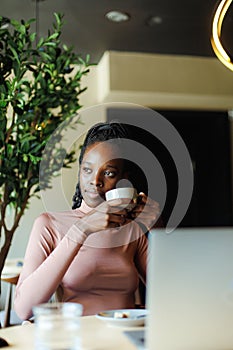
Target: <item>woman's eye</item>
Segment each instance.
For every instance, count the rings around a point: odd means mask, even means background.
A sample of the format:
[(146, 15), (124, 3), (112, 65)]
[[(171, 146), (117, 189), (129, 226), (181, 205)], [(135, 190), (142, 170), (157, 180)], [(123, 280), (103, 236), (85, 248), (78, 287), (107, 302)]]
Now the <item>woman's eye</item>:
[(114, 177), (115, 176), (115, 172), (106, 170), (104, 173), (105, 176), (110, 177)]
[(89, 174), (91, 173), (91, 169), (87, 167), (83, 167), (82, 169), (84, 173)]

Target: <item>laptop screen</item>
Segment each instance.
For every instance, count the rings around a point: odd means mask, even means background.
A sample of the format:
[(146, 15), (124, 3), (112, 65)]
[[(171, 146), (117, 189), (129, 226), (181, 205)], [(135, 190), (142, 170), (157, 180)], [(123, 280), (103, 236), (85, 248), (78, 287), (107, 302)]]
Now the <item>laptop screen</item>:
[(233, 349), (233, 228), (227, 228), (183, 228), (166, 235), (165, 230), (152, 230), (149, 236), (149, 250), (146, 303), (149, 311), (148, 321), (146, 327), (146, 349), (150, 350), (201, 349)]

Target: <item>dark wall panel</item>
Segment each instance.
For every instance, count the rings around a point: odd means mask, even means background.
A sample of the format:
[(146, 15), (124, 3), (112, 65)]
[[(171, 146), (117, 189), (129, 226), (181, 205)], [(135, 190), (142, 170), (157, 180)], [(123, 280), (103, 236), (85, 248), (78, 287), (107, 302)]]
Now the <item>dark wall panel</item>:
[[(186, 214), (179, 226), (181, 227), (206, 226), (227, 226), (232, 225), (232, 180), (231, 167), (230, 144), (230, 125), (227, 112), (186, 111), (156, 110), (174, 126), (181, 136), (185, 143), (189, 151), (192, 160), (194, 171), (194, 188), (191, 202)], [(134, 138), (151, 150), (160, 163), (166, 176), (167, 188), (167, 196), (165, 205), (162, 213), (163, 219), (166, 223), (173, 209), (177, 194), (178, 188), (178, 180), (176, 167), (172, 158), (164, 145), (151, 133), (135, 126)], [(107, 120), (116, 120), (133, 125), (138, 125), (137, 120), (144, 118), (145, 124), (148, 120), (142, 111), (135, 109), (113, 108), (109, 108), (107, 112)], [(152, 192), (152, 197), (159, 201), (157, 188), (155, 183), (155, 187)], [(149, 123), (153, 123), (153, 118), (150, 118)], [(153, 172), (153, 165), (150, 170)], [(156, 172), (153, 177), (156, 179)]]

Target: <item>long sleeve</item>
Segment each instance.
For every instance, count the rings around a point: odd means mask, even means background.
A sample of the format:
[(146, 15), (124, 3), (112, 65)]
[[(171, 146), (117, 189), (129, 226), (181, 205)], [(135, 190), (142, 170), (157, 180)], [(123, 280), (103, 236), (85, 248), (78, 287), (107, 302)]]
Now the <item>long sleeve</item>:
[[(85, 238), (82, 233), (78, 231), (77, 225), (66, 226), (65, 232), (59, 232), (59, 227), (55, 226), (52, 219), (49, 214), (43, 214), (36, 219), (32, 229), (25, 256), (23, 269), (16, 288), (14, 303), (14, 307), (16, 312), (21, 319), (27, 319), (32, 316), (32, 307), (40, 303), (48, 301), (60, 284), (63, 277), (80, 248), (82, 242)], [(76, 224), (78, 219), (74, 219)]]

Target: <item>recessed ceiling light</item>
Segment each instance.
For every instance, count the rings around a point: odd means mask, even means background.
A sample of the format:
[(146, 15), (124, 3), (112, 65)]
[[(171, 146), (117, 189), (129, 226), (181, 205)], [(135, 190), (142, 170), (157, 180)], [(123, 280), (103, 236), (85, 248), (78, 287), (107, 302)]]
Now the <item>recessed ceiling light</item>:
[(161, 24), (163, 20), (162, 17), (158, 16), (152, 16), (147, 20), (147, 24), (150, 26), (153, 26)]
[(109, 11), (109, 12), (105, 14), (105, 17), (110, 21), (119, 23), (120, 22), (124, 22), (129, 20), (130, 18), (130, 16), (126, 13), (119, 11), (113, 10), (115, 11)]

